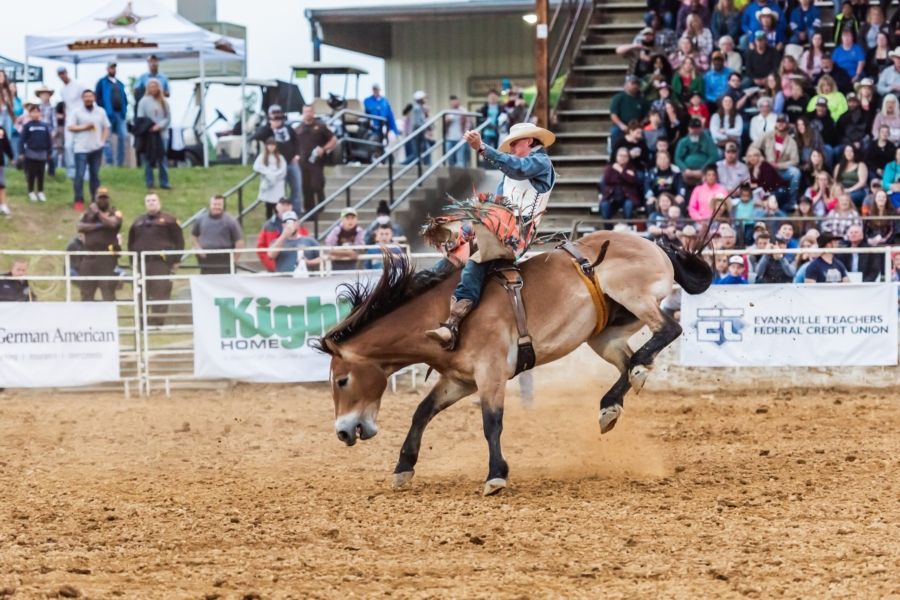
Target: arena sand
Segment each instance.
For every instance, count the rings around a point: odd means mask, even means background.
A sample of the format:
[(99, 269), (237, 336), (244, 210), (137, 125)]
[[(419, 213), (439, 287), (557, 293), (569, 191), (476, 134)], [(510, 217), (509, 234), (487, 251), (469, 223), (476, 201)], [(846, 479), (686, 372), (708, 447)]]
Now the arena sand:
[(467, 398), (439, 417), (428, 431), (411, 490), (391, 492), (389, 476), (419, 393), (401, 392), (384, 398), (378, 437), (349, 449), (337, 442), (332, 429), (333, 409), (328, 391), (320, 386), (239, 386), (223, 392), (179, 392), (172, 398), (124, 399), (117, 395), (0, 393), (0, 597), (169, 598), (497, 598), (900, 597), (900, 405), (897, 391), (722, 392), (712, 395), (649, 393), (627, 397), (625, 417), (610, 435), (600, 437), (596, 421), (600, 383), (610, 381), (607, 371), (582, 380), (582, 369), (539, 369), (537, 408), (523, 410), (511, 384), (503, 440), (511, 470), (510, 487), (497, 497), (480, 497), (487, 459), (479, 409)]

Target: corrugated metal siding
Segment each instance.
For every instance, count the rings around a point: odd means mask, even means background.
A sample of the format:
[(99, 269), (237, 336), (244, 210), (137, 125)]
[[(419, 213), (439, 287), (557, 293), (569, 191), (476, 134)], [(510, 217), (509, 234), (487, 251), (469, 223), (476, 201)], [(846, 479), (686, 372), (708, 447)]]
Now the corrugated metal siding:
[(414, 92), (419, 89), (427, 91), (432, 112), (447, 108), (449, 95), (456, 94), (463, 100), (463, 106), (468, 106), (470, 101), (483, 102), (484, 97), (468, 97), (468, 81), (471, 76), (490, 76), (509, 77), (534, 73), (533, 27), (525, 23), (519, 15), (505, 17), (493, 17), (485, 19), (449, 19), (441, 22), (431, 21), (392, 24), (393, 57), (385, 61), (385, 92), (398, 112), (410, 101)]

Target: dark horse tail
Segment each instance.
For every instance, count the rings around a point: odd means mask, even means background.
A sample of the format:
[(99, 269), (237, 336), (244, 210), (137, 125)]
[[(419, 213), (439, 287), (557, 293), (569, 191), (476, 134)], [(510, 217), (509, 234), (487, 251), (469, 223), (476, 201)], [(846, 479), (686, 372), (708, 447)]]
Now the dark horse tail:
[(702, 257), (702, 250), (688, 250), (663, 242), (658, 244), (666, 254), (673, 265), (675, 280), (688, 294), (695, 295), (706, 291), (710, 286), (713, 280), (713, 269)]

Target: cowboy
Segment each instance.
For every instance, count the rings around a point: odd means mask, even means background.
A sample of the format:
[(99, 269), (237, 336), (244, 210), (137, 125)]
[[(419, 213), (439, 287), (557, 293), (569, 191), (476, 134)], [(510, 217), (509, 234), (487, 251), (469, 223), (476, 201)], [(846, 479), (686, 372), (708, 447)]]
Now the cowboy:
[[(469, 145), (478, 152), (484, 161), (503, 173), (495, 195), (512, 202), (526, 231), (520, 232), (523, 238), (529, 238), (537, 228), (556, 180), (556, 174), (545, 148), (553, 144), (556, 136), (549, 131), (530, 123), (521, 123), (513, 126), (497, 150), (486, 145), (477, 131), (467, 131), (464, 136)], [(465, 262), (460, 282), (451, 298), (449, 319), (436, 329), (426, 332), (427, 336), (438, 341), (447, 350), (455, 349), (458, 339), (458, 329), (461, 322), (479, 301), (484, 278), (488, 270), (489, 262), (478, 262), (478, 257), (473, 257)], [(449, 259), (443, 259), (435, 269), (439, 273), (450, 265)]]

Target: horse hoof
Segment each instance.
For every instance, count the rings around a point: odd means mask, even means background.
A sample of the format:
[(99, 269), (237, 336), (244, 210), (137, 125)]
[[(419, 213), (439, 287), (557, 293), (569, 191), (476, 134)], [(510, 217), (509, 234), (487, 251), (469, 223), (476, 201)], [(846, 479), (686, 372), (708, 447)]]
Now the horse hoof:
[(629, 380), (633, 390), (636, 394), (641, 391), (650, 373), (650, 368), (643, 365), (637, 365), (630, 370), (629, 375)]
[(392, 486), (393, 490), (400, 490), (406, 487), (413, 477), (415, 471), (405, 471), (407, 472), (394, 473), (393, 477)]
[(483, 495), (486, 496), (494, 495), (507, 486), (506, 480), (501, 478), (494, 478), (487, 481), (484, 486)]
[(619, 417), (620, 417), (623, 411), (622, 405), (618, 404), (608, 408), (601, 408), (599, 421), (600, 425), (601, 435), (610, 432), (615, 426)]

